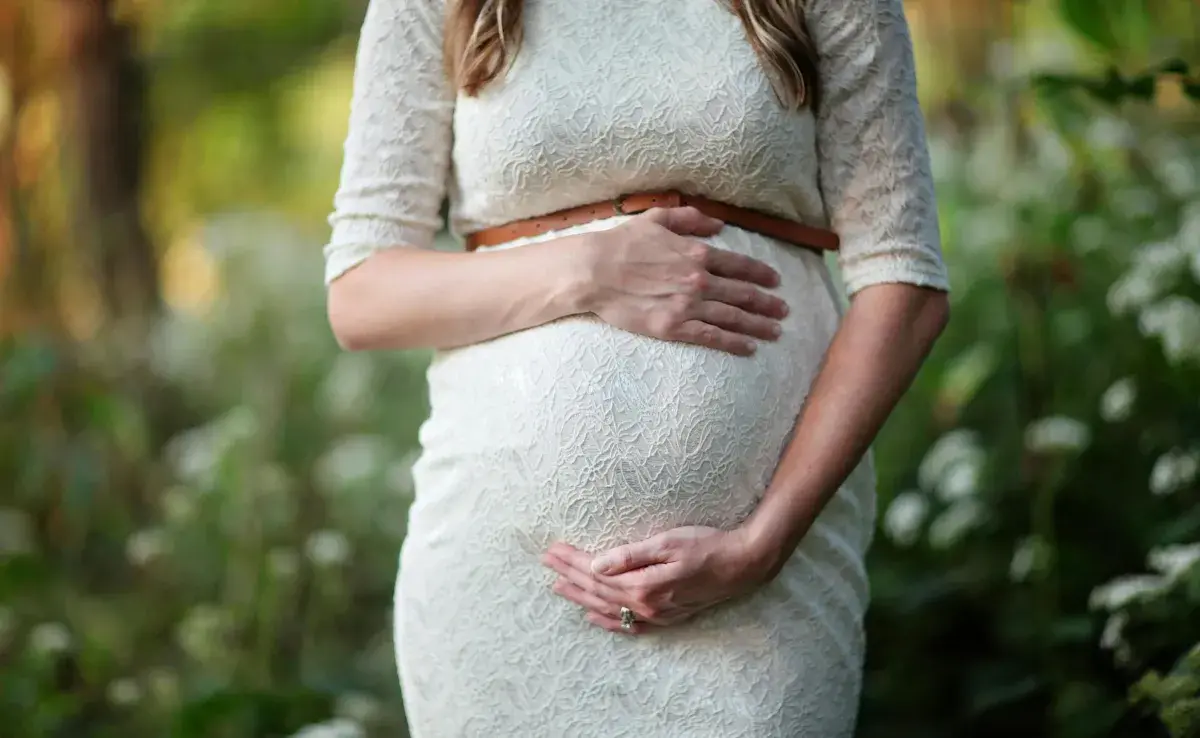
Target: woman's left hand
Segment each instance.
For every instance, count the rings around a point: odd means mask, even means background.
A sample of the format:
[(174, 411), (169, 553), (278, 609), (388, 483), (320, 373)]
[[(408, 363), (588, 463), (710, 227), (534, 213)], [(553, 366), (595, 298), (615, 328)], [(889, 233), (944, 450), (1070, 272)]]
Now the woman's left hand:
[[(669, 530), (644, 540), (617, 547), (594, 556), (564, 543), (553, 544), (542, 557), (543, 564), (560, 574), (553, 587), (557, 594), (585, 608), (589, 622), (612, 631), (629, 634), (648, 631), (647, 624), (658, 626), (680, 622), (711, 606), (756, 589), (772, 576), (765, 558), (750, 541), (744, 528), (730, 531), (698, 526), (689, 526)], [(631, 608), (638, 620), (632, 630), (621, 629), (621, 607)]]

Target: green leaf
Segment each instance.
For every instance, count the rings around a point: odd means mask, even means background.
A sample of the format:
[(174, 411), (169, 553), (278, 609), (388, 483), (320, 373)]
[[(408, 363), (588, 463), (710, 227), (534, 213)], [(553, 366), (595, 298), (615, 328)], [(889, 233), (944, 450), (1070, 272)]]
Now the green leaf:
[(1157, 87), (1157, 76), (1152, 73), (1145, 73), (1133, 79), (1127, 84), (1126, 88), (1128, 96), (1147, 102), (1153, 100)]
[(1179, 58), (1175, 58), (1166, 61), (1159, 66), (1159, 71), (1164, 74), (1176, 74), (1184, 76), (1189, 76), (1189, 65), (1187, 61)]
[(999, 364), (997, 353), (991, 345), (984, 343), (979, 343), (954, 359), (947, 368), (943, 379), (940, 396), (955, 408), (960, 408), (971, 402), (985, 382), (993, 375)]
[(1110, 13), (1101, 0), (1059, 0), (1060, 11), (1063, 18), (1071, 28), (1091, 43), (1107, 51), (1116, 51), (1118, 47), (1117, 40), (1112, 30)]
[(1086, 88), (1093, 96), (1102, 101), (1114, 105), (1119, 104), (1128, 92), (1128, 86), (1118, 70), (1114, 67), (1108, 70), (1103, 80), (1085, 83)]
[(177, 716), (172, 734), (173, 738), (201, 738), (232, 733), (239, 735), (287, 735), (307, 724), (314, 723), (331, 714), (332, 698), (326, 693), (302, 688), (271, 691), (241, 690), (232, 689), (216, 691), (185, 704)]

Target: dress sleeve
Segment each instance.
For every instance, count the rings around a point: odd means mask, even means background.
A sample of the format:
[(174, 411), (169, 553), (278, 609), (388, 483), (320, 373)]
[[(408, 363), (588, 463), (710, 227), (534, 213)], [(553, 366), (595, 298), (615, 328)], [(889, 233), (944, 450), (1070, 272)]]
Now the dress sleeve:
[(444, 0), (370, 0), (361, 32), (356, 59), (350, 116), (340, 182), (329, 221), (333, 233), (324, 249), (326, 285), (382, 248), (396, 247), (431, 248), (435, 233), (442, 227), (441, 206), (446, 189), (455, 94), (444, 73), (442, 59)]
[(878, 283), (906, 283), (948, 291), (948, 277), (941, 254), (936, 202), (922, 112), (918, 104), (912, 43), (901, 0), (810, 0), (806, 22), (817, 52), (821, 95), (817, 112), (817, 138), (820, 184), (830, 225), (840, 236), (843, 244), (838, 260), (847, 295)]

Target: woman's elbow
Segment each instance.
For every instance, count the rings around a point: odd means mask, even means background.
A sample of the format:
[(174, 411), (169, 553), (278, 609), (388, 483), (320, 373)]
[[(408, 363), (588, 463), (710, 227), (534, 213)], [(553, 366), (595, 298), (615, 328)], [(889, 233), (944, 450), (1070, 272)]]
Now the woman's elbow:
[(332, 283), (327, 292), (327, 318), (333, 335), (340, 348), (347, 351), (359, 351), (371, 348), (370, 334), (360, 316), (362, 312), (356, 308), (356, 297), (339, 282)]
[(939, 335), (945, 330), (949, 323), (951, 310), (950, 306), (949, 293), (942, 291), (935, 291), (930, 297), (927, 308), (928, 319), (931, 324), (935, 337)]
[(371, 297), (371, 291), (363, 288), (347, 275), (331, 284), (327, 290), (326, 305), (327, 318), (333, 335), (338, 345), (345, 351), (363, 351), (387, 348), (402, 348), (397, 336), (388, 334), (398, 333), (397, 326), (392, 326), (390, 331), (380, 322), (381, 308)]

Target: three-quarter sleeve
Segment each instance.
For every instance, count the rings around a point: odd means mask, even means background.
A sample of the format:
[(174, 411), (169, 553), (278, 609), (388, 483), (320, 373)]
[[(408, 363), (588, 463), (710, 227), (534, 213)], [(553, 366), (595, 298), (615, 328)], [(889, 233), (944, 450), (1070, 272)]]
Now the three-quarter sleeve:
[(936, 202), (922, 112), (918, 104), (912, 40), (901, 0), (814, 0), (808, 4), (807, 24), (819, 58), (818, 69), (822, 90), (817, 112), (817, 141), (820, 185), (830, 226), (841, 236), (842, 246), (838, 262), (848, 296), (865, 287), (881, 283), (907, 283), (946, 291), (949, 287), (945, 265), (942, 259)]
[(441, 212), (451, 152), (451, 131), (455, 94), (443, 70), (442, 40), (446, 0), (370, 0), (362, 27), (356, 59), (352, 101), (340, 183), (329, 220), (333, 232), (324, 250), (326, 285), (382, 248), (396, 247), (429, 248), (442, 224)]

